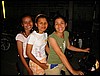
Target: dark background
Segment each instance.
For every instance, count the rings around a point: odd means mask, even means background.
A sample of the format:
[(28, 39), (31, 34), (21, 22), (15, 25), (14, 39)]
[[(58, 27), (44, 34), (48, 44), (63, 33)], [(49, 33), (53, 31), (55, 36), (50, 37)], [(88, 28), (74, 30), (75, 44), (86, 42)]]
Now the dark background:
[(17, 73), (16, 63), (17, 59), (17, 50), (16, 46), (15, 37), (19, 30), (19, 22), (20, 18), (23, 14), (28, 13), (32, 15), (33, 15), (34, 18), (38, 13), (43, 13), (47, 15), (49, 19), (49, 26), (48, 31), (47, 29), (48, 34), (52, 33), (52, 19), (56, 13), (59, 13), (66, 17), (68, 20), (68, 31), (72, 32), (85, 33), (84, 37), (91, 37), (92, 39), (92, 46), (91, 46), (94, 51), (96, 55), (97, 59), (99, 59), (99, 30), (100, 22), (99, 24), (100, 16), (100, 1), (78, 1), (60, 0), (57, 1), (53, 0), (29, 0), (21, 1), (17, 0), (7, 1), (5, 0), (5, 14), (6, 18), (4, 20), (2, 10), (1, 11), (1, 20), (0, 20), (2, 24), (1, 27), (0, 31), (1, 33), (5, 33), (8, 34), (4, 37), (9, 37), (11, 44), (11, 46), (9, 50), (5, 52), (1, 51), (1, 74), (4, 75), (16, 75)]

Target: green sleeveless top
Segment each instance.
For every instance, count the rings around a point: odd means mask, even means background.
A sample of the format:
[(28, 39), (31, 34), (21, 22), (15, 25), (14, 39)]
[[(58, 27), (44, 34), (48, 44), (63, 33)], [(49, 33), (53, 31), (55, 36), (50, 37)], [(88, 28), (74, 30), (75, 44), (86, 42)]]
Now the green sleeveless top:
[[(50, 35), (48, 36), (54, 38), (61, 49), (63, 53), (64, 53), (67, 46), (67, 41), (69, 36), (69, 32), (68, 31), (64, 31), (64, 38), (61, 38), (57, 36), (54, 32)], [(50, 52), (48, 56), (48, 59), (47, 60), (49, 64), (61, 64), (62, 63), (60, 59), (56, 53), (53, 49), (49, 43)]]

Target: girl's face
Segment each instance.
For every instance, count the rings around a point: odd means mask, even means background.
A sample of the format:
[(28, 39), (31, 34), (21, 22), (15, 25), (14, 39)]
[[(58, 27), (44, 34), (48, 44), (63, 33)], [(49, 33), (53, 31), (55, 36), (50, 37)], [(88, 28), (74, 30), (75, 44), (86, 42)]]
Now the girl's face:
[(54, 25), (56, 32), (62, 33), (63, 31), (64, 33), (65, 28), (67, 25), (63, 19), (61, 18), (57, 18), (55, 21), (55, 27)]
[(47, 18), (39, 18), (37, 22), (36, 24), (35, 22), (36, 27), (38, 27), (39, 33), (43, 33), (47, 28), (48, 27), (48, 23), (46, 19)]
[(31, 18), (32, 17), (27, 16), (28, 17), (24, 17), (22, 20), (22, 26), (23, 26), (25, 30), (29, 30), (30, 31), (31, 30), (33, 26), (33, 22)]

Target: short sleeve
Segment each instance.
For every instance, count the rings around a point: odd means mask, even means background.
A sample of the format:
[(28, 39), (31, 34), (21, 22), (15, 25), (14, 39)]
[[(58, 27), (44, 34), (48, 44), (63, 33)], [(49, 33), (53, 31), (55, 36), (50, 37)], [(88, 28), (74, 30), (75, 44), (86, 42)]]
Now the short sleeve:
[(34, 34), (30, 34), (28, 37), (27, 42), (28, 44), (32, 44), (33, 46), (33, 44), (36, 40), (35, 35)]
[(23, 35), (21, 34), (17, 34), (15, 38), (16, 42), (18, 40), (22, 42), (24, 41)]
[(46, 33), (45, 32), (45, 37), (48, 38), (48, 34)]
[(64, 32), (65, 37), (69, 37), (69, 32), (67, 31)]

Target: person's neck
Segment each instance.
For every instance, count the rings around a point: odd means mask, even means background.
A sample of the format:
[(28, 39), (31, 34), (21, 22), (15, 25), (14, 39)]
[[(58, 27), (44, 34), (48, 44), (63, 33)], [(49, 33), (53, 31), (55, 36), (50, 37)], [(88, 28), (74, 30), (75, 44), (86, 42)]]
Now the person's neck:
[(45, 33), (42, 31), (37, 32), (40, 34), (41, 34)]
[(64, 33), (62, 32), (63, 33), (57, 32), (54, 33), (61, 38), (64, 38)]
[(28, 37), (30, 33), (31, 32), (26, 30), (24, 33), (25, 37)]

